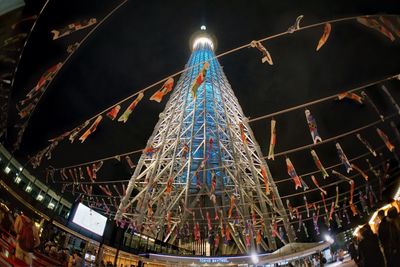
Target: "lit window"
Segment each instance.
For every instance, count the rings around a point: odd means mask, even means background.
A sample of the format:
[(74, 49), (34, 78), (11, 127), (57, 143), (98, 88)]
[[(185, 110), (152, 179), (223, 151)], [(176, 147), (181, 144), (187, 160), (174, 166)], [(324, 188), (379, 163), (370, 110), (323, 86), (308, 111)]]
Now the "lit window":
[(36, 198), (38, 201), (42, 201), (44, 198), (44, 196), (40, 194), (38, 194)]
[(21, 182), (21, 178), (18, 176), (16, 176), (15, 181), (14, 179), (15, 183), (19, 184)]
[(5, 173), (8, 174), (10, 173), (11, 169), (10, 170), (9, 166), (6, 166), (4, 170)]
[(54, 210), (55, 204), (54, 203), (50, 202), (47, 207), (52, 210), (53, 208)]
[(26, 192), (30, 193), (32, 191), (32, 187), (29, 185), (28, 185), (25, 190)]

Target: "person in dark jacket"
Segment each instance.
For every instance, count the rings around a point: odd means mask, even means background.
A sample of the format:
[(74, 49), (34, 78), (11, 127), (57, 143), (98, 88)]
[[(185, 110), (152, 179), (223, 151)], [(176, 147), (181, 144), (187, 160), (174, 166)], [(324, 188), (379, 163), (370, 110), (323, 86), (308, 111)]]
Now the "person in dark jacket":
[(385, 214), (384, 210), (379, 210), (377, 215), (380, 220), (380, 223), (378, 227), (378, 237), (383, 248), (383, 249), (385, 256), (387, 262), (390, 257), (390, 245), (391, 247), (390, 240), (390, 223), (387, 216), (385, 216)]
[(399, 267), (400, 265), (400, 218), (398, 214), (397, 209), (393, 207), (389, 209), (387, 214), (389, 226), (388, 229), (388, 246), (387, 244), (388, 254), (389, 254), (386, 258), (388, 267)]
[(373, 233), (368, 223), (366, 225), (361, 228), (360, 232), (361, 236), (361, 240), (358, 247), (359, 251), (360, 263), (359, 261), (360, 266), (367, 267), (385, 266), (385, 263), (383, 255), (380, 249), (378, 237)]

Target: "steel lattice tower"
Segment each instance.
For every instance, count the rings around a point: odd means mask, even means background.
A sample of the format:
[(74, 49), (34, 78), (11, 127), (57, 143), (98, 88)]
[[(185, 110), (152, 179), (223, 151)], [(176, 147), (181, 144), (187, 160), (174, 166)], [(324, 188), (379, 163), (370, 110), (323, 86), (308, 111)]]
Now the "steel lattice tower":
[[(283, 222), (289, 241), (293, 242), (293, 233), (290, 228), (287, 214), (280, 198), (279, 193), (245, 116), (221, 67), (214, 54), (212, 38), (203, 31), (194, 42), (192, 54), (186, 66), (188, 68), (181, 76), (164, 110), (159, 116), (159, 120), (146, 146), (156, 149), (154, 153), (143, 153), (132, 176), (116, 216), (117, 221), (123, 218), (135, 223), (137, 227), (143, 226), (139, 231), (155, 237), (158, 230), (164, 230), (164, 241), (173, 243), (177, 236), (182, 238), (182, 229), (192, 232), (195, 224), (199, 222), (201, 236), (223, 235), (222, 229), (229, 227), (232, 238), (241, 252), (256, 251), (256, 235), (260, 229), (268, 241), (268, 246), (264, 240), (260, 244), (265, 248), (276, 249), (276, 243), (272, 233), (273, 220)], [(210, 64), (204, 81), (198, 89), (195, 99), (191, 92), (192, 85), (206, 61)], [(266, 194), (265, 185), (260, 166), (266, 168), (270, 194)], [(234, 196), (235, 208), (231, 210), (232, 216), (228, 218), (232, 195)], [(208, 211), (212, 222), (212, 230), (208, 229), (209, 220), (205, 219)], [(172, 183), (172, 189), (169, 194), (167, 185)], [(247, 139), (243, 141), (242, 132)]]

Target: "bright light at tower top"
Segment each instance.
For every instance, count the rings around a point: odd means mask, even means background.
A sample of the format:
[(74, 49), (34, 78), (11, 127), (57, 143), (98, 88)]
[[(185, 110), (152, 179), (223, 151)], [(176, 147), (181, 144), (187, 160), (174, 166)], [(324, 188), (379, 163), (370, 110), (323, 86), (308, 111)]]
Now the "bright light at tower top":
[(194, 40), (193, 45), (193, 50), (199, 45), (204, 45), (206, 44), (210, 45), (211, 49), (214, 49), (214, 46), (212, 40), (210, 38), (202, 36), (203, 37), (199, 37)]
[(203, 25), (199, 28), (202, 30), (206, 30), (206, 26), (204, 25)]

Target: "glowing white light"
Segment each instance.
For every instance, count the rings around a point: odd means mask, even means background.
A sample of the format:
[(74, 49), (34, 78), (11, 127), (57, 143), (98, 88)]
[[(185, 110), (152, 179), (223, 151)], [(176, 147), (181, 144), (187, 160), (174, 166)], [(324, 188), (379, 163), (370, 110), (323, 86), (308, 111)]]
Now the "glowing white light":
[(29, 185), (28, 185), (25, 190), (25, 191), (29, 193), (30, 192), (32, 191), (32, 187)]
[(42, 201), (44, 198), (44, 196), (40, 194), (38, 194), (36, 198), (38, 201)]
[(11, 170), (7, 165), (4, 170), (5, 173), (8, 174), (9, 174)]
[(21, 182), (21, 178), (17, 176), (14, 181), (15, 181), (15, 183), (19, 184)]
[(324, 237), (325, 240), (331, 244), (335, 243), (334, 242), (334, 241), (330, 235), (326, 234)]
[(396, 193), (394, 197), (395, 200), (400, 200), (400, 186), (399, 186)]
[(200, 29), (202, 30), (206, 30), (206, 26), (204, 25), (202, 25)]
[(54, 209), (55, 205), (54, 203), (50, 202), (47, 207), (50, 209)]
[(251, 255), (251, 259), (254, 264), (257, 264), (259, 261), (258, 255), (256, 253), (252, 253)]
[(23, 169), (22, 165), (20, 168), (19, 166), (19, 171), (22, 171)]
[(212, 42), (209, 38), (205, 37), (200, 37), (196, 39), (195, 40), (193, 44), (193, 49), (194, 49), (199, 45), (203, 45), (207, 44), (211, 46), (212, 50), (214, 47)]

